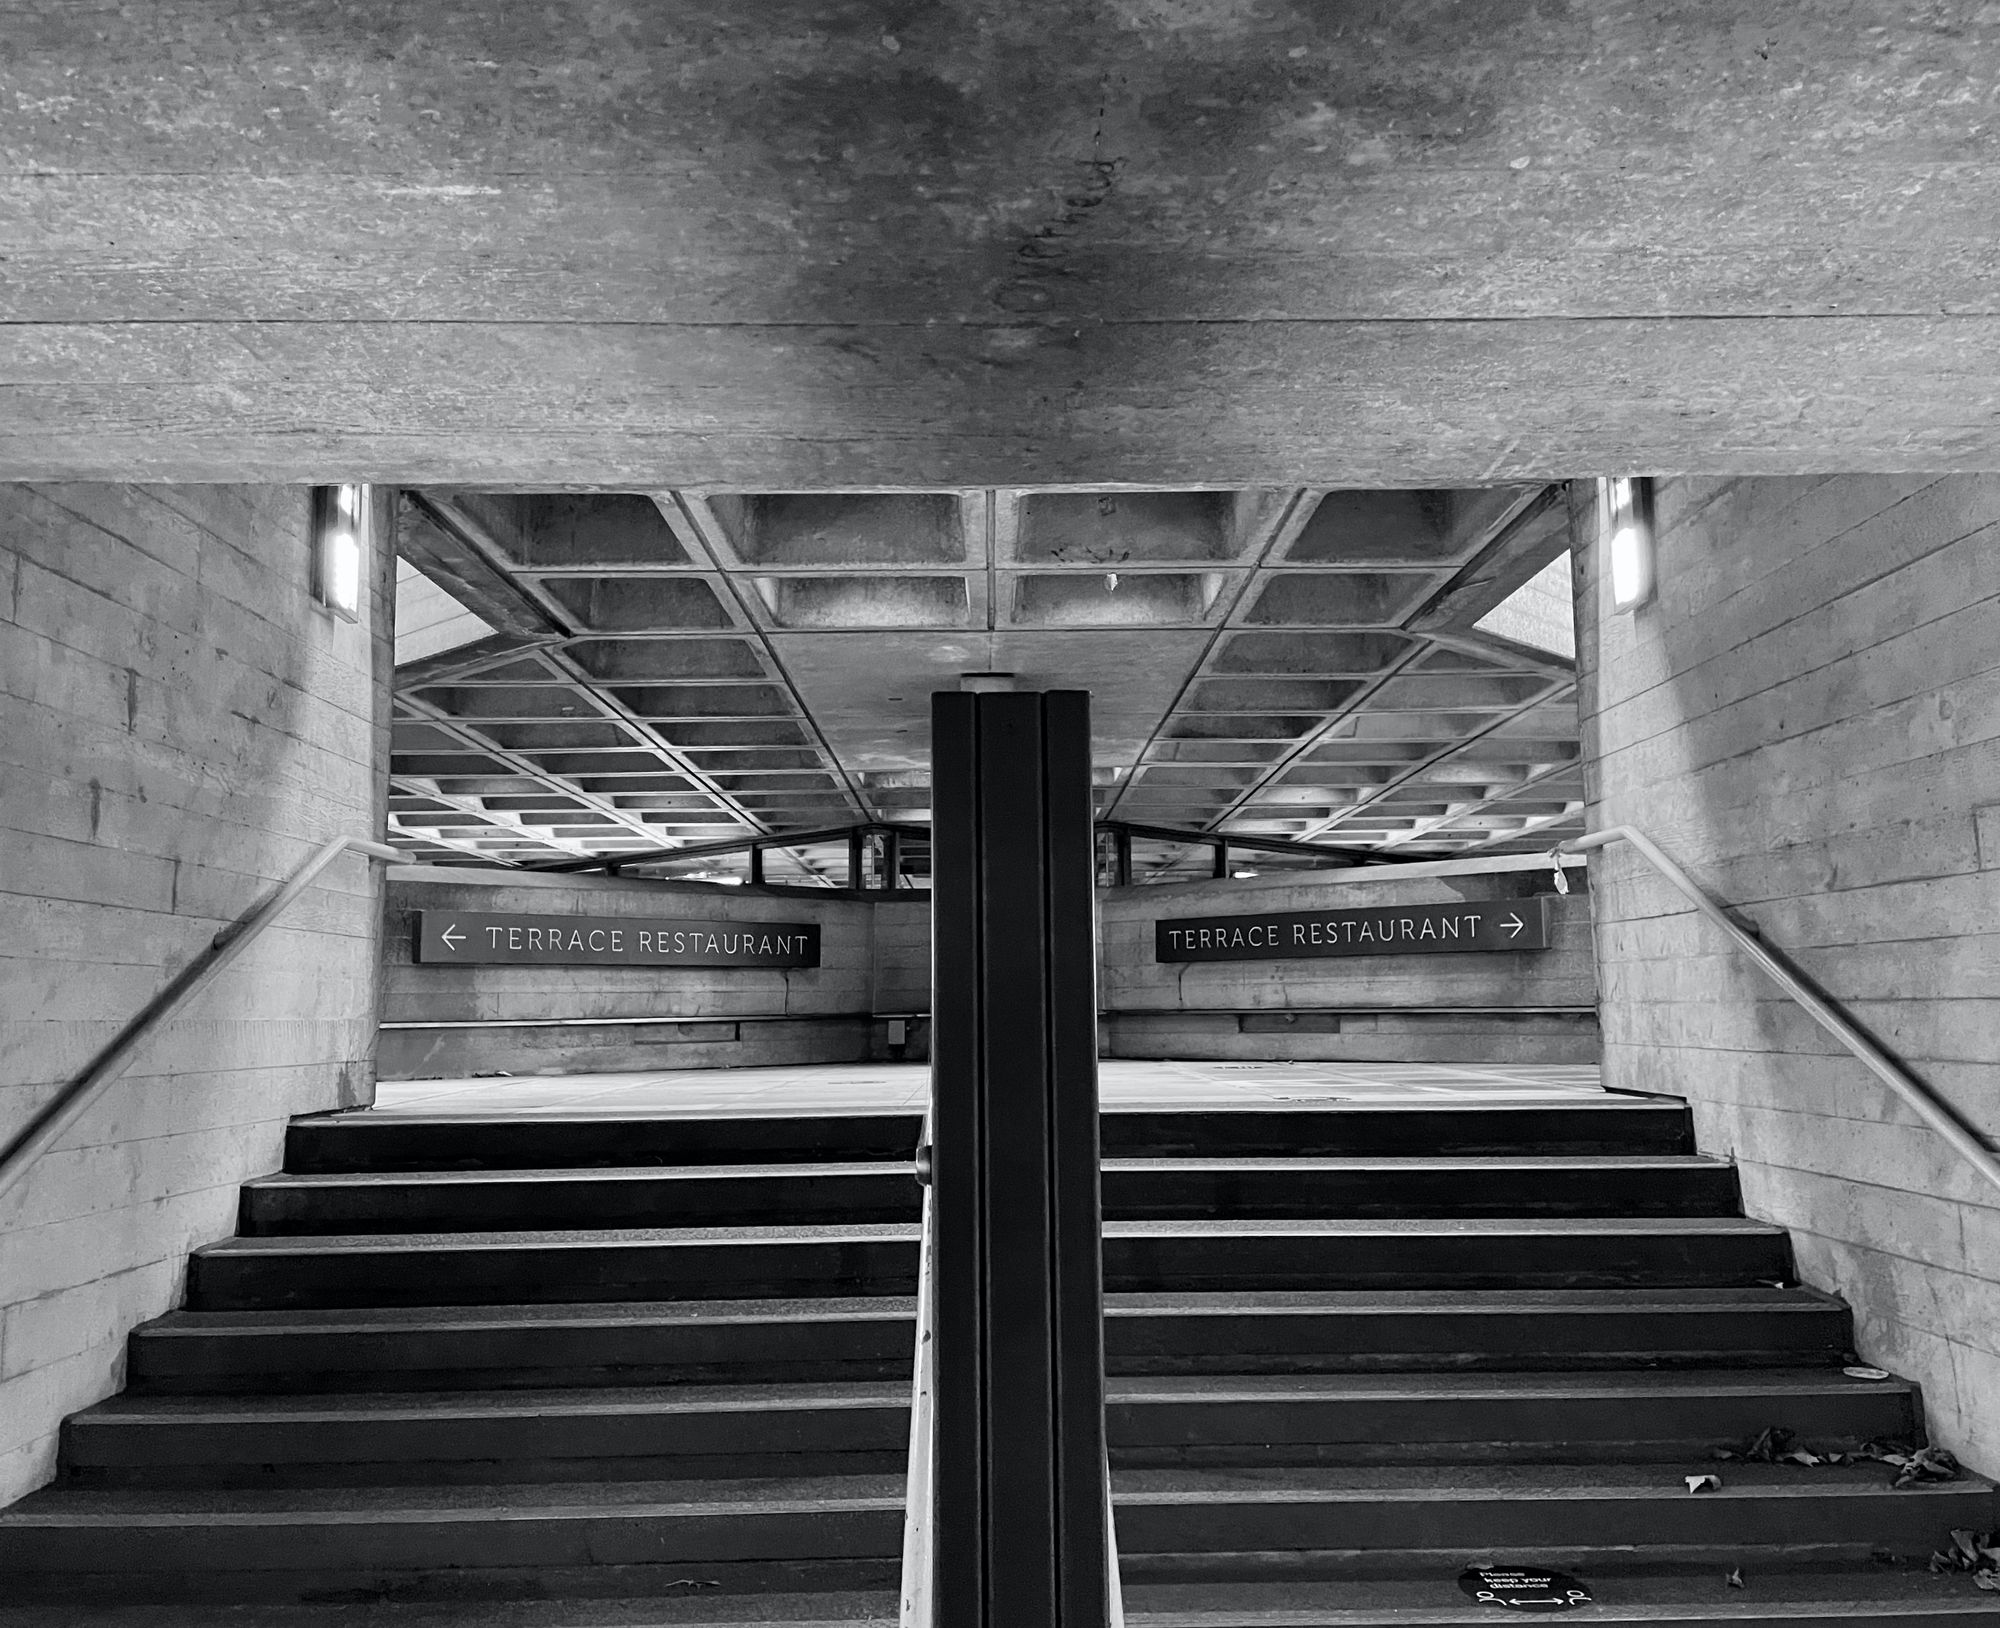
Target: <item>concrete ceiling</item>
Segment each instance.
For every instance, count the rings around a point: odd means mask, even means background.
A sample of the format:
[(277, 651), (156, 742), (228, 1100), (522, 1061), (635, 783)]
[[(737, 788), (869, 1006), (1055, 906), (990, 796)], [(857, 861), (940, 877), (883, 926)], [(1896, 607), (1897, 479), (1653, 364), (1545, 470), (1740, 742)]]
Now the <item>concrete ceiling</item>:
[[(1020, 688), (1082, 688), (1092, 692), (1100, 816), (1138, 824), (1424, 852), (1546, 843), (1582, 828), (1573, 667), (1566, 655), (1495, 635), (1477, 624), (1568, 549), (1571, 518), (1564, 488), (1515, 485), (1444, 490), (990, 488), (862, 493), (529, 494), (429, 488), (404, 495), (399, 551), (497, 631), (491, 638), (398, 668), (392, 822), (412, 853), (541, 862), (872, 821), (928, 819), (929, 695), (973, 673), (1010, 675)], [(1144, 846), (1142, 873), (1185, 858), (1185, 849)], [(803, 854), (777, 866), (816, 875), (827, 865)]]
[(1445, 486), (1643, 470), (1769, 473), (2000, 468), (1999, 9), (1980, 0), (1582, 4), (1575, 0), (938, 0), (741, 0), (352, 1), (178, 0), (119, 6), (12, 0), (0, 48), (0, 478), (377, 481), (642, 490), (699, 483), (759, 491), (1079, 482)]

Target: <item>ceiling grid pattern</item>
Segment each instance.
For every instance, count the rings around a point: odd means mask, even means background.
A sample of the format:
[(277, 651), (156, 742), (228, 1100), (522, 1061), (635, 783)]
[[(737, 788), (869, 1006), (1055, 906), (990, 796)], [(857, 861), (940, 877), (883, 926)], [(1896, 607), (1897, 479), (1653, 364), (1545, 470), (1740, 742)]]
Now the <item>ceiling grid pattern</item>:
[[(1572, 661), (1472, 625), (1569, 546), (1561, 489), (1515, 486), (1442, 490), (1027, 488), (826, 493), (663, 492), (648, 494), (415, 491), (401, 508), (401, 551), (495, 630), (492, 637), (398, 669), (392, 800), (394, 841), (423, 858), (531, 863), (623, 854), (870, 821), (918, 823), (928, 818), (928, 696), (972, 673), (1011, 674), (1022, 688), (1079, 687), (1094, 693), (1100, 816), (1151, 826), (1440, 853), (1554, 842), (1582, 825)], [(1184, 855), (1165, 849), (1142, 856), (1142, 875), (1167, 877)], [(791, 877), (820, 881), (828, 868), (801, 850)]]

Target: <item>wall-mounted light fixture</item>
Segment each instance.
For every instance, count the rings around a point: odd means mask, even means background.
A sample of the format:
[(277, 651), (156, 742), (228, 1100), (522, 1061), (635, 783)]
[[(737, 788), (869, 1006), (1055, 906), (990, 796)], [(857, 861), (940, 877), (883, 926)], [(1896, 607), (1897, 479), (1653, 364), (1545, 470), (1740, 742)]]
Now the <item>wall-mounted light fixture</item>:
[(1600, 483), (1600, 498), (1604, 516), (1608, 568), (1614, 609), (1622, 613), (1634, 610), (1652, 597), (1656, 583), (1652, 480), (1643, 476), (1604, 479)]
[(370, 488), (359, 483), (312, 488), (312, 580), (314, 597), (336, 615), (351, 622), (359, 619), (363, 587), (363, 566), (368, 553)]

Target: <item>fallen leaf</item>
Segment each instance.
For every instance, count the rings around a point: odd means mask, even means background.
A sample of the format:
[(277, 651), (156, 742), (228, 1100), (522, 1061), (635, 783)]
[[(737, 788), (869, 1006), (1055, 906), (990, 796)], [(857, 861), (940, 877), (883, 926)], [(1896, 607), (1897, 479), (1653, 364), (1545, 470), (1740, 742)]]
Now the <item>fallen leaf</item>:
[(1806, 1449), (1797, 1449), (1781, 1455), (1784, 1460), (1796, 1463), (1806, 1467), (1817, 1467), (1825, 1461), (1820, 1456)]
[(1985, 1571), (1975, 1575), (1974, 1580), (1975, 1586), (1983, 1590), (2000, 1592), (2000, 1572), (1992, 1571)]
[(1692, 1474), (1684, 1476), (1688, 1492), (1692, 1494), (1711, 1489), (1720, 1490), (1723, 1484), (1720, 1476), (1713, 1474)]
[(1885, 1455), (1886, 1460), (1899, 1466), (1891, 1487), (1899, 1488), (1928, 1481), (1945, 1481), (1957, 1479), (1962, 1471), (1954, 1456), (1946, 1449), (1926, 1447), (1907, 1456)]
[(1737, 1589), (1744, 1589), (1746, 1586), (1740, 1566), (1728, 1573), (1726, 1580), (1727, 1586)]

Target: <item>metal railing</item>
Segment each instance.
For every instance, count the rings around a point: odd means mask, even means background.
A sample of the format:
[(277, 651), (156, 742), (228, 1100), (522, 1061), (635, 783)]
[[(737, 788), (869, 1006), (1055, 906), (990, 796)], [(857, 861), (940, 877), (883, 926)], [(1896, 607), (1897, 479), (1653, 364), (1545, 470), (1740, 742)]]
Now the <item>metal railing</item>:
[[(934, 1573), (932, 1544), (935, 1486), (934, 1224), (931, 1133), (933, 1112), (926, 1107), (916, 1160), (922, 1190), (911, 1417), (901, 1580), (899, 1628), (936, 1628), (932, 1591)], [(1107, 1618), (1109, 1628), (1124, 1628), (1125, 1618), (1107, 1447), (1102, 1473), (1105, 1507)]]
[(10, 1190), (37, 1158), (50, 1147), (135, 1060), (144, 1041), (232, 963), (338, 858), (350, 851), (390, 862), (401, 862), (405, 856), (389, 845), (339, 836), (328, 841), (268, 901), (217, 933), (208, 947), (147, 1004), (77, 1080), (69, 1085), (23, 1129), (0, 1157), (0, 1197)]
[(932, 1110), (926, 1107), (917, 1154), (917, 1173), (922, 1184), (919, 1261), (915, 1321), (916, 1332), (907, 1481), (899, 1628), (933, 1628), (932, 1564), (935, 1368), (933, 1297), (934, 1243), (933, 1183), (930, 1170)]
[(1571, 851), (1583, 851), (1628, 842), (1705, 917), (1717, 926), (1824, 1030), (1834, 1037), (1974, 1166), (1987, 1180), (2000, 1188), (2000, 1158), (1959, 1115), (1839, 1011), (1788, 958), (1734, 920), (1727, 911), (1643, 832), (1621, 824), (1561, 845)]

